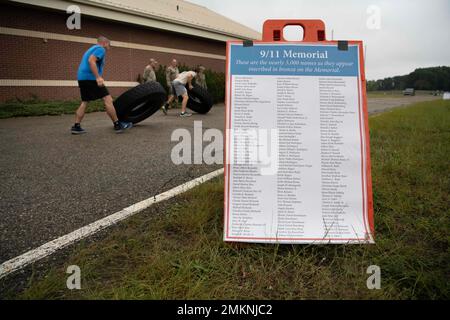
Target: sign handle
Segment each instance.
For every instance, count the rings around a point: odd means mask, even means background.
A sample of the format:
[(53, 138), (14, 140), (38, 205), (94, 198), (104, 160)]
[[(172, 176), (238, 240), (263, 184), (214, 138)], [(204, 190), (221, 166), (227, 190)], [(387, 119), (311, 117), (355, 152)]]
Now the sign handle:
[(309, 20), (290, 19), (286, 20), (265, 20), (263, 27), (263, 34), (262, 41), (269, 42), (277, 41), (284, 42), (288, 42), (283, 36), (283, 29), (287, 26), (293, 25), (302, 27), (304, 31), (304, 36), (302, 40), (306, 42), (312, 42), (325, 41), (325, 23), (321, 20)]

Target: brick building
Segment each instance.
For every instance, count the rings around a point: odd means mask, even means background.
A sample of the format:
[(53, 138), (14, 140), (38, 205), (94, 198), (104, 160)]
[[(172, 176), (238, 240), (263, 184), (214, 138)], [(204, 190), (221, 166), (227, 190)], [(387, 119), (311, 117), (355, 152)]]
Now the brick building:
[[(77, 99), (79, 95), (76, 79), (76, 73), (81, 57), (85, 50), (95, 43), (98, 35), (104, 35), (111, 39), (111, 49), (107, 54), (104, 76), (111, 94), (116, 96), (130, 87), (135, 86), (138, 76), (151, 58), (157, 59), (160, 64), (167, 65), (173, 57), (183, 64), (194, 66), (200, 64), (217, 71), (225, 71), (225, 41), (235, 39), (259, 39), (261, 34), (203, 7), (181, 0), (78, 0), (74, 1), (52, 0), (16, 0), (0, 2), (0, 101), (37, 97), (41, 99)], [(81, 29), (68, 29), (66, 22), (73, 12), (68, 13), (66, 9), (75, 4), (81, 11)]]

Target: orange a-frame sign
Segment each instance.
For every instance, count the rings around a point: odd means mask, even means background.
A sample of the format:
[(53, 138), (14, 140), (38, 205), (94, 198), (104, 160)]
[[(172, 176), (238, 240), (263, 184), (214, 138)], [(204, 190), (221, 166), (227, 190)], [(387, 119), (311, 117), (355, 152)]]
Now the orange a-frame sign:
[[(321, 20), (269, 20), (264, 23), (262, 41), (228, 41), (227, 46), (226, 75), (226, 125), (225, 160), (224, 241), (273, 243), (374, 243), (374, 228), (368, 118), (362, 41), (326, 41), (325, 36), (325, 26)], [(289, 25), (300, 25), (304, 30), (304, 41), (288, 42), (283, 38), (283, 29)]]

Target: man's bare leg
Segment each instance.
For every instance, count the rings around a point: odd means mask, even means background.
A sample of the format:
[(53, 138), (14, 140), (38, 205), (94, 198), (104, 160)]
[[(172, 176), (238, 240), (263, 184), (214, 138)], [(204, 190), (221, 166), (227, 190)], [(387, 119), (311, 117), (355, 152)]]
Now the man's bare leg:
[(82, 101), (79, 107), (76, 111), (75, 116), (75, 123), (73, 127), (71, 129), (71, 133), (74, 134), (82, 134), (87, 132), (83, 129), (82, 129), (80, 124), (85, 114), (86, 108), (88, 104), (88, 102), (86, 101)]
[(115, 124), (118, 120), (118, 119), (115, 108), (114, 109), (113, 101), (112, 97), (109, 95), (103, 98), (103, 99), (106, 111), (108, 115)]
[(167, 115), (167, 111), (169, 107), (169, 106), (174, 99), (176, 97), (173, 95), (169, 95), (169, 97), (167, 101), (161, 108), (164, 114)]
[(175, 97), (174, 95), (170, 95), (167, 102), (165, 103), (167, 104), (171, 104)]
[(182, 101), (182, 105), (181, 112), (184, 113), (186, 112), (187, 103), (189, 98), (187, 94), (185, 94), (181, 97), (183, 98)]
[(182, 97), (182, 105), (181, 112), (180, 116), (183, 117), (189, 117), (193, 114), (186, 112), (187, 103), (189, 98), (187, 93), (185, 93)]
[(108, 115), (111, 119), (113, 121), (114, 127), (116, 133), (120, 133), (127, 129), (131, 128), (133, 126), (131, 122), (119, 122), (116, 111), (114, 107), (113, 101), (111, 96), (109, 95), (103, 98), (103, 99), (106, 111)]
[(75, 123), (80, 124), (85, 114), (85, 113), (88, 103), (89, 102), (83, 101), (80, 105), (76, 112), (75, 121)]

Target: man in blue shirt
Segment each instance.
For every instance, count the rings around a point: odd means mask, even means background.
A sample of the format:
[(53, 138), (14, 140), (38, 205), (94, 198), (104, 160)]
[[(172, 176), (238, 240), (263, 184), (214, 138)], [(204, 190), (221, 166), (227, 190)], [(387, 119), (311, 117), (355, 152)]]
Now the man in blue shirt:
[(119, 121), (113, 104), (113, 100), (106, 87), (102, 76), (104, 67), (106, 50), (110, 48), (110, 42), (106, 37), (100, 36), (98, 39), (97, 44), (88, 49), (83, 56), (78, 69), (77, 77), (82, 101), (80, 107), (77, 109), (75, 123), (71, 130), (72, 134), (81, 134), (86, 132), (83, 128), (82, 130), (80, 123), (83, 118), (89, 101), (100, 99), (103, 99), (107, 113), (113, 122), (115, 132), (120, 133), (127, 129), (132, 127), (132, 123)]

